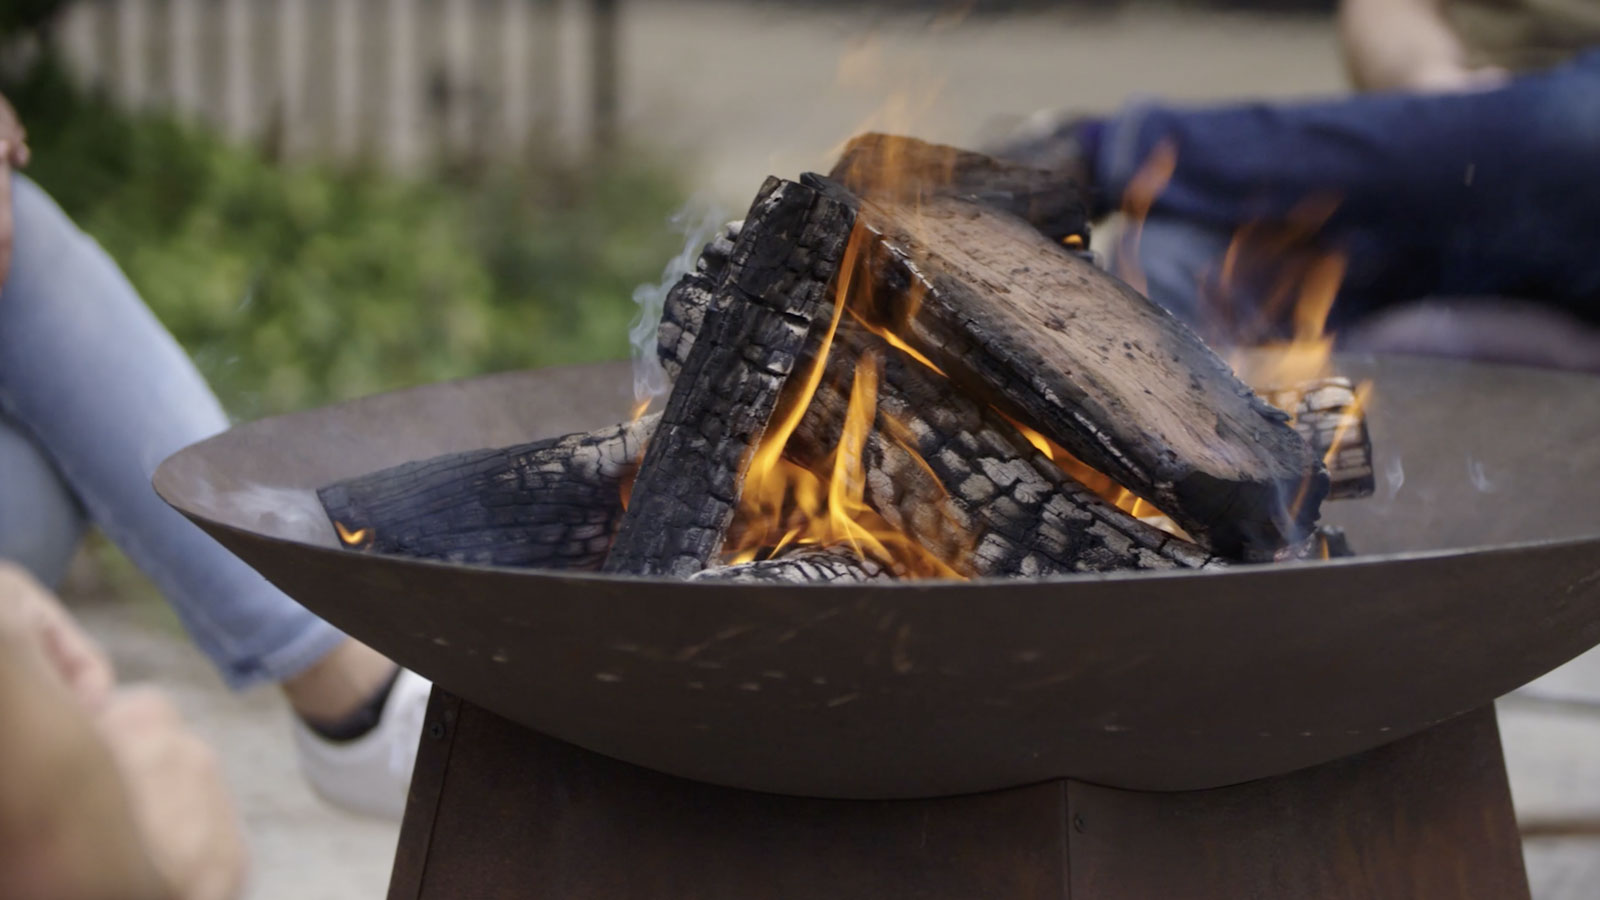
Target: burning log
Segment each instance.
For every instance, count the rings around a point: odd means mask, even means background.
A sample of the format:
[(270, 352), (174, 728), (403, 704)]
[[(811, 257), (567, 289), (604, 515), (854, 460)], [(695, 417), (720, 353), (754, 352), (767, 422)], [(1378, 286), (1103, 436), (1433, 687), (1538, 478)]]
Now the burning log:
[[(708, 245), (695, 268), (668, 292), (657, 352), (674, 385), (625, 499), (624, 484), (651, 422), (509, 451), (457, 455), (354, 480), (324, 491), (324, 502), (352, 546), (476, 562), (599, 565), (607, 572), (775, 583), (930, 576), (998, 577), (1125, 569), (1169, 569), (1328, 554), (1333, 542), (1310, 533), (1329, 482), (1321, 457), (1291, 426), (1291, 416), (1260, 399), (1179, 322), (1072, 252), (1086, 238), (1076, 189), (1049, 175), (957, 150), (879, 135), (853, 141), (831, 179), (767, 180), (748, 215)], [(628, 451), (594, 474), (551, 479), (550, 488), (593, 510), (537, 520), (508, 491), (532, 451), (556, 470), (611, 442)], [(1359, 404), (1338, 402), (1331, 382), (1300, 393), (1295, 424), (1341, 463), (1352, 446)], [(885, 183), (874, 176), (887, 167), (911, 178)], [(513, 552), (504, 544), (531, 540), (546, 547)]]
[(334, 484), (319, 491), (319, 497), (346, 547), (464, 563), (597, 570), (607, 554), (622, 513), (622, 485), (633, 472), (657, 420), (652, 417), (634, 423), (497, 450), (479, 450), (410, 463)]
[(827, 321), (831, 308), (825, 294), (838, 269), (855, 216), (848, 207), (800, 184), (769, 178), (747, 216), (662, 415), (661, 422), (641, 464), (632, 498), (603, 569), (612, 573), (689, 575), (706, 567), (721, 549), (753, 448), (764, 433), (783, 386), (798, 359), (821, 340), (817, 320)]
[(862, 329), (843, 325), (826, 374), (787, 449), (805, 465), (819, 467), (843, 431), (859, 366), (872, 366), (877, 372), (875, 426), (863, 447), (865, 500), (887, 523), (936, 553), (964, 577), (1037, 576), (1075, 572), (1202, 567), (1212, 559), (1193, 543), (1155, 528), (1108, 503), (1070, 475), (995, 409), (955, 390), (943, 376)]
[(1291, 388), (1265, 391), (1263, 396), (1275, 406), (1291, 413), (1293, 427), (1323, 460), (1330, 476), (1329, 499), (1344, 499), (1370, 496), (1376, 490), (1372, 447), (1366, 424), (1364, 403), (1349, 379), (1340, 377), (1320, 378)]
[(999, 209), (1029, 223), (1053, 241), (1086, 248), (1089, 232), (1088, 212), (1080, 186), (1056, 173), (998, 159), (987, 155), (900, 136), (870, 133), (851, 139), (828, 177), (859, 197), (883, 202), (915, 205), (937, 197), (957, 198)]
[[(1174, 518), (1197, 542), (1224, 556), (1264, 560), (1308, 533), (1329, 485), (1319, 460), (1287, 424), (1288, 416), (1255, 396), (1197, 337), (1164, 310), (1010, 215), (974, 201), (935, 197), (914, 208), (859, 200), (858, 222), (878, 238), (871, 265), (877, 307), (863, 312), (947, 372), (961, 389), (1000, 408)], [(818, 178), (810, 182), (843, 198), (850, 195)]]
[(676, 381), (685, 363), (712, 297), (720, 282), (743, 226), (743, 221), (736, 221), (726, 226), (703, 250), (696, 263), (696, 268), (678, 281), (668, 292), (657, 334), (658, 356), (669, 379)]

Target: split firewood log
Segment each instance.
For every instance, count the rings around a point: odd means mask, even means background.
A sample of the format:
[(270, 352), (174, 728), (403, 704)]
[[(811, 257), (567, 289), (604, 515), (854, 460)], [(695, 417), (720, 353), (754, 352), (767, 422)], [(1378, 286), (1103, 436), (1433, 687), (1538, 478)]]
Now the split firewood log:
[(682, 370), (713, 294), (721, 280), (743, 225), (743, 221), (735, 221), (724, 227), (704, 248), (697, 260), (695, 269), (682, 277), (668, 292), (657, 332), (658, 357), (669, 379), (675, 381)]
[(994, 408), (954, 389), (946, 378), (858, 327), (845, 324), (828, 359), (828, 370), (788, 448), (800, 464), (819, 469), (838, 443), (857, 367), (868, 364), (878, 369), (875, 426), (862, 451), (867, 501), (887, 522), (939, 556), (965, 577), (1033, 576), (1126, 569), (1197, 568), (1214, 561), (1201, 547), (1150, 525), (1109, 504), (1062, 469)]
[(333, 484), (317, 492), (345, 546), (372, 551), (465, 563), (573, 569), (599, 569), (622, 515), (623, 484), (632, 475), (657, 420), (652, 416), (633, 423), (496, 450), (479, 450), (410, 463)]
[(859, 197), (894, 204), (918, 204), (936, 197), (949, 197), (993, 207), (1029, 223), (1051, 240), (1076, 248), (1087, 249), (1090, 225), (1082, 187), (1056, 173), (949, 146), (934, 144), (903, 136), (869, 133), (850, 139), (828, 177)]
[(747, 216), (676, 381), (638, 473), (633, 495), (603, 569), (618, 574), (687, 576), (706, 567), (720, 552), (753, 449), (762, 437), (783, 386), (799, 357), (816, 347), (833, 310), (828, 291), (841, 262), (855, 217), (849, 207), (795, 182), (769, 179)]
[[(1254, 397), (1201, 342), (1162, 310), (1006, 215), (975, 202), (936, 197), (919, 205), (915, 227), (892, 228), (904, 211), (862, 201), (821, 180), (811, 182), (866, 211), (879, 240), (869, 269), (879, 282), (873, 296), (891, 298), (868, 315), (896, 330), (953, 374), (958, 385), (1026, 423), (1168, 513), (1204, 547), (1227, 556), (1265, 559), (1307, 532), (1328, 486), (1318, 459), (1286, 425), (1287, 416)], [(668, 296), (668, 317), (689, 323), (704, 293), (685, 289)], [(692, 344), (691, 326), (684, 325), (662, 342), (663, 362), (670, 370)], [(920, 301), (910, 321), (896, 323), (897, 305), (914, 292)], [(982, 229), (963, 230), (962, 221), (990, 224), (1005, 240), (985, 239)], [(698, 277), (714, 277), (719, 264), (713, 253)], [(1017, 260), (1014, 242), (1031, 265), (1001, 266)]]

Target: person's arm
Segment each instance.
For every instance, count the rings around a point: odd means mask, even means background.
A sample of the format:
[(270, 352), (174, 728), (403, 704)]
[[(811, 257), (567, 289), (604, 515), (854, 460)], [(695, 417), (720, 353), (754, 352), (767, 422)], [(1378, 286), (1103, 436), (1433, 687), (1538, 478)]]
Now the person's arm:
[(174, 897), (142, 846), (131, 807), (111, 751), (99, 735), (85, 707), (51, 661), (54, 630), (42, 628), (38, 610), (48, 606), (35, 596), (40, 589), (9, 567), (0, 567), (0, 719), (5, 725), (0, 730), (0, 896), (20, 898), (152, 898)]
[(1346, 65), (1355, 85), (1363, 91), (1392, 90), (1441, 91), (1469, 90), (1497, 86), (1509, 76), (1499, 68), (1475, 68), (1469, 65), (1465, 48), (1446, 17), (1447, 0), (1342, 0), (1339, 17), (1341, 41)]
[(27, 143), (27, 133), (14, 109), (4, 96), (0, 96), (0, 285), (3, 285), (9, 271), (12, 247), (13, 229), (11, 195), (11, 169), (26, 166), (32, 154)]
[(237, 894), (245, 865), (242, 837), (211, 751), (183, 725), (170, 701), (149, 688), (114, 688), (109, 662), (47, 591), (15, 567), (0, 562), (0, 720), (6, 724), (0, 731), (0, 897), (22, 900), (225, 900)]

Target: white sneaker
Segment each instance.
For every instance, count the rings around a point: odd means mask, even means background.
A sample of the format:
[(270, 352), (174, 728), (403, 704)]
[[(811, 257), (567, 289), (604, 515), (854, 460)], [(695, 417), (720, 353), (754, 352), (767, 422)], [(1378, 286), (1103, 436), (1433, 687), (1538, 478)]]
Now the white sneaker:
[(432, 683), (403, 668), (394, 682), (375, 727), (362, 737), (346, 742), (333, 742), (317, 734), (295, 716), (293, 728), (301, 771), (314, 790), (329, 803), (354, 812), (398, 821), (403, 815)]

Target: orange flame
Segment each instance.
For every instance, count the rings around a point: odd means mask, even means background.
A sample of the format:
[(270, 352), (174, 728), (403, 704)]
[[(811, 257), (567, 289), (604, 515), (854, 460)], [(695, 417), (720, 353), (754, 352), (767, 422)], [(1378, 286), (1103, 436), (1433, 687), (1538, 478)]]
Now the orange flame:
[(1064, 448), (1037, 431), (1007, 416), (1006, 417), (1033, 446), (1048, 457), (1070, 477), (1116, 508), (1157, 528), (1187, 540), (1192, 539), (1175, 521), (1153, 505), (1081, 460)]
[(1117, 257), (1117, 275), (1142, 294), (1148, 294), (1148, 285), (1139, 260), (1139, 247), (1143, 226), (1156, 200), (1170, 181), (1176, 167), (1177, 157), (1176, 145), (1169, 140), (1164, 140), (1155, 147), (1130, 180), (1122, 200), (1122, 211), (1125, 223)]
[[(630, 468), (623, 473), (619, 481), (620, 505), (624, 512), (628, 509), (639, 468), (642, 463), (650, 441), (644, 440)], [(656, 398), (652, 395), (637, 402), (633, 408), (628, 421), (630, 425), (637, 424), (648, 412)]]
[[(831, 319), (816, 356), (754, 451), (741, 490), (737, 520), (724, 553), (733, 564), (772, 556), (797, 545), (848, 546), (859, 558), (873, 558), (906, 577), (965, 577), (955, 564), (938, 557), (905, 532), (884, 520), (866, 501), (866, 471), (862, 456), (875, 429), (881, 434), (894, 431), (877, 402), (882, 359), (870, 353), (857, 361), (839, 439), (826, 466), (814, 472), (784, 454), (819, 389), (844, 311), (859, 300), (863, 256), (873, 236), (860, 225), (852, 230), (837, 278)], [(907, 443), (899, 445), (926, 465)]]

